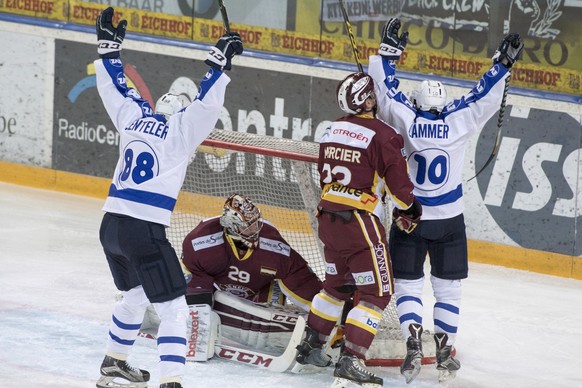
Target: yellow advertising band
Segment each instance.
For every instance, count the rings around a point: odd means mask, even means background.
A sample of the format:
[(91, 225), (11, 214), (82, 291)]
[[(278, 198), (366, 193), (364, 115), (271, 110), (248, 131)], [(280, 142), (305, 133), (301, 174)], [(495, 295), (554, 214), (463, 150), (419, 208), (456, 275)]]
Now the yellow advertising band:
[[(582, 258), (574, 256), (510, 246), (470, 239), (468, 243), (470, 262), (487, 264), (551, 275), (582, 280)], [(110, 186), (110, 179), (102, 178), (38, 167), (34, 167), (0, 161), (0, 181), (26, 186), (98, 198), (105, 200)], [(225, 199), (195, 194), (197, 200), (205, 201), (213, 206), (207, 206), (210, 217), (219, 213)], [(278, 213), (274, 207), (263, 206), (261, 208), (266, 218), (270, 219), (283, 229), (286, 225), (283, 219), (276, 219)], [(311, 231), (308, 218), (305, 212), (299, 212), (305, 215), (305, 229), (300, 232), (306, 233)], [(179, 200), (177, 206), (181, 205)]]

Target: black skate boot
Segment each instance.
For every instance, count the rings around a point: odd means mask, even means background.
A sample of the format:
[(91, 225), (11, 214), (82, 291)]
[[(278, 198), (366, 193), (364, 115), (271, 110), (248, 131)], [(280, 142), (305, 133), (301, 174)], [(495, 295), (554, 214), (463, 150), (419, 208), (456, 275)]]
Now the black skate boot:
[(150, 373), (147, 371), (132, 367), (126, 362), (106, 355), (100, 368), (101, 376), (95, 385), (99, 388), (147, 388), (147, 383), (150, 378)]
[(334, 388), (344, 388), (349, 386), (350, 382), (363, 386), (371, 388), (378, 388), (383, 386), (383, 379), (375, 375), (366, 369), (363, 361), (354, 355), (347, 353), (343, 353), (335, 367), (334, 374), (335, 379), (331, 387)]
[(407, 340), (407, 354), (400, 368), (400, 372), (405, 378), (407, 384), (411, 383), (418, 375), (421, 369), (421, 361), (423, 357), (421, 336), (422, 338), (423, 328), (420, 324), (413, 323), (409, 325), (410, 335)]
[(184, 387), (180, 384), (182, 383), (174, 382), (168, 382), (170, 383), (165, 383), (161, 384), (159, 388), (182, 388)]
[(331, 357), (326, 354), (323, 350), (323, 345), (320, 341), (318, 332), (308, 327), (306, 329), (306, 336), (297, 347), (298, 353), (296, 357), (296, 362), (303, 365), (308, 364), (320, 367), (326, 367), (331, 365)]
[(439, 372), (439, 382), (444, 382), (455, 378), (457, 370), (460, 370), (460, 362), (451, 356), (452, 346), (447, 345), (448, 335), (444, 333), (436, 333), (434, 337), (436, 344), (437, 369)]

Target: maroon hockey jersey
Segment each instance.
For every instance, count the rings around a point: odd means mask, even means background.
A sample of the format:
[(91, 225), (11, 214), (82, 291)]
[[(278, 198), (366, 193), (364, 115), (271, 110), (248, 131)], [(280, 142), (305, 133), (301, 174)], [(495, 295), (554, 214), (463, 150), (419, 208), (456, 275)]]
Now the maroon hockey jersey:
[(182, 261), (185, 268), (192, 276), (188, 283), (187, 295), (213, 292), (215, 285), (220, 289), (257, 303), (271, 302), (274, 280), (278, 280), (283, 293), (296, 304), (308, 309), (313, 298), (321, 289), (321, 282), (308, 266), (307, 262), (287, 243), (276, 228), (266, 220), (260, 233), (258, 248), (248, 250), (241, 257), (232, 239), (224, 233), (218, 217), (203, 220), (183, 241)]
[(323, 190), (320, 205), (324, 209), (335, 211), (358, 209), (370, 212), (384, 220), (384, 201), (387, 191), (391, 195), (394, 205), (401, 209), (407, 209), (413, 202), (413, 185), (409, 179), (403, 139), (394, 129), (382, 121), (367, 115), (350, 115), (334, 121), (324, 134), (320, 142), (320, 150), (318, 167), (320, 174), (320, 184)]

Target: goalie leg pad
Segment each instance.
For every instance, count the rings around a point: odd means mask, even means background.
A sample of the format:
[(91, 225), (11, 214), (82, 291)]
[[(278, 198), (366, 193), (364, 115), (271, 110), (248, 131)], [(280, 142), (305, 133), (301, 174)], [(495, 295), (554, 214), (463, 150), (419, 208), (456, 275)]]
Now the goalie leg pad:
[(214, 310), (220, 315), (223, 340), (233, 341), (240, 345), (275, 354), (281, 353), (287, 346), (296, 325), (299, 316), (306, 316), (306, 312), (295, 306), (290, 305), (282, 306), (274, 304), (258, 304), (222, 291), (216, 291), (214, 295)]
[(220, 328), (220, 318), (217, 313), (211, 310), (210, 305), (204, 304), (202, 305), (193, 305), (189, 306), (189, 328), (187, 348), (186, 361), (195, 362), (206, 361), (214, 356), (215, 345), (219, 342), (221, 329)]

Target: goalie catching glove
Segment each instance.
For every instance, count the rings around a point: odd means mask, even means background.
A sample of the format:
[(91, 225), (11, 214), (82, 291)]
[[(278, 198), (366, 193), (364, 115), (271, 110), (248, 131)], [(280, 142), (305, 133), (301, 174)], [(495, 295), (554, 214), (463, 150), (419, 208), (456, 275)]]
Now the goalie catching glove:
[(399, 229), (409, 234), (415, 229), (419, 222), (422, 214), (422, 205), (415, 198), (413, 203), (407, 210), (403, 210), (396, 208), (393, 209), (393, 221)]
[(126, 31), (127, 21), (122, 19), (115, 28), (113, 25), (113, 19), (114, 11), (112, 7), (109, 7), (100, 13), (96, 22), (96, 29), (98, 41), (98, 53), (101, 58), (117, 58), (119, 57)]
[(510, 33), (504, 37), (499, 47), (492, 58), (494, 64), (501, 62), (506, 68), (510, 69), (517, 60), (521, 58), (521, 54), (524, 46), (524, 44), (519, 34), (515, 33)]
[(214, 68), (220, 70), (231, 70), (231, 60), (235, 55), (239, 55), (243, 53), (243, 45), (239, 34), (235, 32), (231, 32), (223, 35), (213, 48), (212, 47), (206, 58), (205, 63)]
[(404, 32), (398, 37), (398, 33), (401, 26), (401, 21), (397, 18), (391, 18), (386, 24), (382, 33), (382, 41), (378, 50), (378, 54), (390, 60), (398, 61), (407, 44), (408, 32)]

